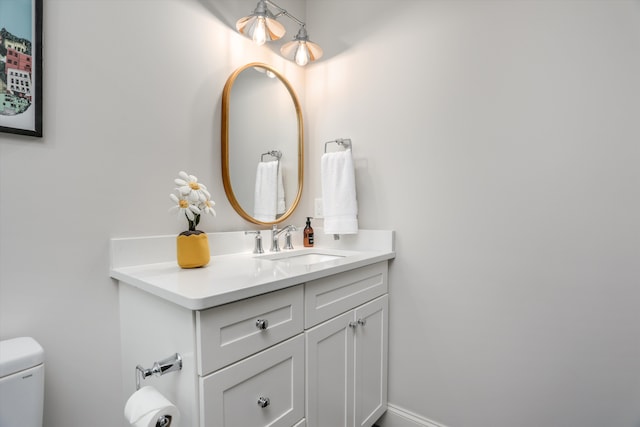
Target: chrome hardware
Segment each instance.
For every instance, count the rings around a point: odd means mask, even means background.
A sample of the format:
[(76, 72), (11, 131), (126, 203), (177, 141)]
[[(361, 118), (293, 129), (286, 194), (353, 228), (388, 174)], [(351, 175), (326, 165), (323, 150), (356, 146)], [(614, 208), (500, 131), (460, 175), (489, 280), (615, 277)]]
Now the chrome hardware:
[(270, 156), (275, 158), (279, 161), (282, 157), (282, 152), (278, 150), (271, 150), (267, 152), (261, 154), (261, 162), (264, 162), (264, 157), (266, 156)]
[(287, 250), (291, 250), (295, 248), (292, 245), (292, 237), (290, 231), (287, 231), (285, 234), (285, 245), (283, 249)]
[(274, 224), (272, 228), (271, 235), (271, 247), (270, 252), (280, 252), (279, 243), (279, 236), (284, 232), (289, 233), (289, 241), (285, 245), (285, 249), (293, 249), (290, 239), (290, 231), (295, 231), (298, 229), (292, 225), (288, 225), (280, 229), (277, 228), (277, 224)]
[(266, 330), (268, 327), (268, 320), (266, 319), (257, 319), (256, 322), (256, 327), (261, 330)]
[(178, 352), (173, 355), (160, 361), (154, 362), (154, 363), (151, 369), (145, 369), (140, 365), (136, 366), (135, 372), (136, 374), (136, 390), (140, 390), (140, 380), (148, 377), (152, 375), (160, 376), (170, 372), (182, 370), (182, 357)]
[(156, 423), (156, 427), (170, 427), (172, 422), (172, 416), (166, 415), (167, 416), (162, 416), (157, 419)]
[(264, 408), (268, 407), (270, 404), (270, 399), (265, 397), (259, 397), (257, 403), (259, 407)]
[(325, 141), (324, 149), (324, 153), (327, 153), (327, 145), (333, 143), (335, 143), (346, 150), (348, 149), (352, 149), (352, 144), (351, 139), (345, 138), (338, 138), (338, 139), (326, 142)]
[(354, 329), (358, 327), (359, 326), (365, 326), (366, 324), (366, 319), (359, 318), (357, 321), (353, 321), (349, 322), (348, 326)]
[(245, 235), (251, 234), (255, 234), (255, 243), (253, 253), (256, 254), (260, 254), (264, 253), (263, 247), (262, 244), (262, 239), (260, 230), (256, 230), (258, 231), (244, 231)]

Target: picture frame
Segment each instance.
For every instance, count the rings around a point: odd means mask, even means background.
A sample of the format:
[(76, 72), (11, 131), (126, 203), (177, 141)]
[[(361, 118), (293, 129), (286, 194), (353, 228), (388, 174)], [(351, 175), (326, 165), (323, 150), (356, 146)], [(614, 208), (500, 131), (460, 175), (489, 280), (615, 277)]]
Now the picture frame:
[(43, 20), (42, 13), (43, 0), (14, 0), (10, 1), (0, 1), (0, 132), (42, 137), (42, 24)]

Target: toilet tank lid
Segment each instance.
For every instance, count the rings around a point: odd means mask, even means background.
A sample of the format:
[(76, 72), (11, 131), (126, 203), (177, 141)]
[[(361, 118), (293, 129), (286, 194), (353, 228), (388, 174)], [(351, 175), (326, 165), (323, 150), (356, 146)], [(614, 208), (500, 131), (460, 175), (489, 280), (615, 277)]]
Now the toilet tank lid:
[(10, 375), (23, 370), (28, 369), (43, 363), (44, 359), (44, 350), (37, 341), (30, 337), (19, 337), (0, 341), (0, 378)]

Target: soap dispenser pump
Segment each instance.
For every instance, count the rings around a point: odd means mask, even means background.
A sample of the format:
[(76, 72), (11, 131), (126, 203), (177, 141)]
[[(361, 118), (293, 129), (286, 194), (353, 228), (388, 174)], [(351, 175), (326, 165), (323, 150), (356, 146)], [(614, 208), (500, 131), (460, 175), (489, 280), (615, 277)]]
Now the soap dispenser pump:
[(311, 225), (311, 221), (312, 217), (307, 217), (306, 224), (305, 229), (304, 227), (303, 233), (304, 237), (303, 242), (304, 247), (313, 247), (314, 245), (314, 231)]

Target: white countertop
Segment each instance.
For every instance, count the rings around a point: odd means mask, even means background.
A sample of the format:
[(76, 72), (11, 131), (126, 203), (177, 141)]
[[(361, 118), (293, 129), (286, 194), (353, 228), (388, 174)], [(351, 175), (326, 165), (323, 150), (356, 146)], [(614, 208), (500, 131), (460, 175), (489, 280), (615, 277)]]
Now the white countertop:
[[(294, 238), (294, 250), (282, 251), (276, 255), (269, 252), (259, 255), (251, 253), (253, 239), (246, 236), (242, 232), (210, 233), (209, 238), (212, 256), (208, 266), (192, 269), (181, 269), (175, 261), (175, 236), (160, 236), (111, 240), (111, 277), (125, 284), (133, 286), (191, 310), (201, 310), (284, 288), (378, 262), (395, 258), (393, 231), (361, 230), (357, 235), (341, 236), (339, 241), (317, 234), (316, 245), (312, 248), (305, 248)], [(304, 264), (291, 262), (286, 259), (272, 260), (273, 256), (286, 257), (314, 253), (334, 255), (339, 257), (314, 264)], [(267, 241), (269, 232), (265, 232), (263, 238)]]

